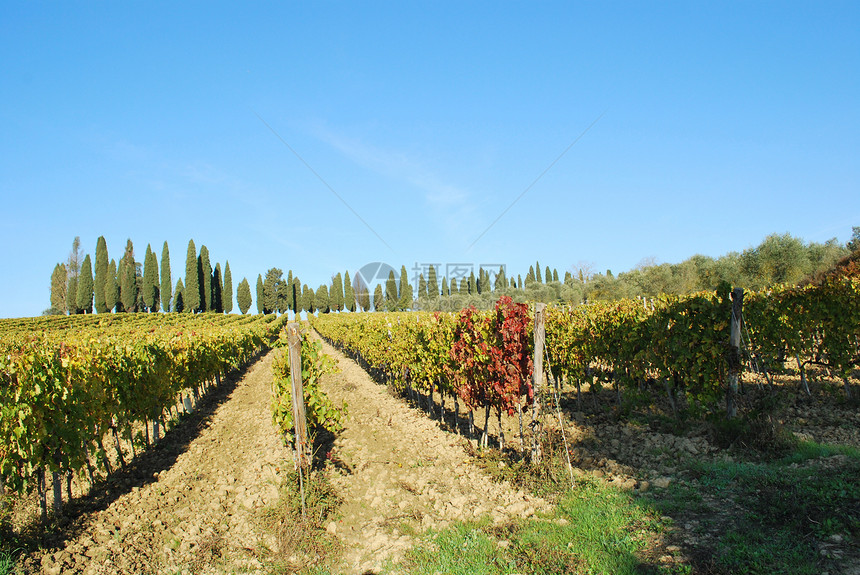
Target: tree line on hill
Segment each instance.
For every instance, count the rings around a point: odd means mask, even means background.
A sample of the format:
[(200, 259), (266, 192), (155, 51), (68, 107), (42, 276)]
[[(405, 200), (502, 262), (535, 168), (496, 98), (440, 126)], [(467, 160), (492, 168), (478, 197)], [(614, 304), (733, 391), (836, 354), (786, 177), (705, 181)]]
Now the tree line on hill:
[[(229, 262), (225, 261), (223, 272), (220, 262), (212, 266), (208, 249), (204, 244), (198, 254), (193, 240), (189, 241), (186, 263), (185, 283), (181, 277), (173, 285), (168, 242), (163, 243), (160, 266), (155, 251), (148, 244), (143, 262), (136, 261), (133, 243), (129, 238), (120, 258), (109, 259), (106, 239), (102, 236), (97, 239), (94, 265), (89, 254), (83, 255), (79, 237), (75, 237), (67, 261), (56, 264), (51, 277), (50, 300), (51, 305), (44, 314), (73, 314), (123, 312), (205, 312), (231, 313), (233, 306), (233, 282)], [(238, 286), (237, 299), (243, 314), (250, 308), (250, 287), (246, 278)]]
[[(376, 285), (372, 295), (360, 274), (338, 273), (314, 290), (289, 271), (285, 279), (280, 268), (272, 268), (256, 277), (256, 312), (261, 313), (325, 313), (341, 311), (393, 311), (413, 309), (452, 311), (471, 306), (489, 310), (500, 296), (509, 295), (516, 301), (556, 302), (576, 304), (588, 301), (639, 297), (652, 298), (662, 294), (679, 295), (713, 289), (723, 281), (749, 289), (761, 289), (774, 284), (792, 284), (831, 268), (836, 262), (860, 248), (860, 227), (854, 227), (852, 239), (844, 246), (834, 238), (824, 243), (807, 243), (788, 234), (770, 234), (756, 247), (714, 258), (698, 254), (678, 264), (658, 264), (646, 261), (632, 270), (614, 275), (610, 270), (596, 274), (590, 265), (582, 264), (560, 275), (557, 269), (535, 263), (525, 276), (509, 277), (505, 268), (472, 270), (468, 277), (440, 277), (434, 266), (427, 266), (427, 278), (421, 272), (412, 286), (405, 265), (400, 268), (399, 281), (392, 269), (386, 281)], [(233, 309), (233, 286), (229, 264), (211, 266), (209, 251), (204, 244), (198, 252), (190, 239), (186, 256), (185, 279), (172, 284), (167, 241), (163, 244), (160, 269), (156, 255), (148, 244), (143, 263), (135, 261), (133, 245), (129, 238), (120, 261), (108, 260), (107, 245), (102, 236), (97, 241), (95, 263), (81, 253), (79, 237), (75, 239), (67, 261), (56, 265), (51, 280), (51, 307), (44, 313), (173, 312), (205, 312), (230, 313)], [(240, 313), (246, 314), (252, 306), (252, 294), (247, 278), (242, 279), (235, 293)]]
[(697, 254), (678, 264), (657, 264), (646, 260), (635, 269), (615, 275), (610, 269), (598, 274), (587, 264), (577, 266), (559, 276), (557, 270), (546, 267), (542, 276), (539, 262), (530, 268), (525, 278), (517, 277), (516, 281), (507, 280), (502, 272), (496, 276), (491, 292), (481, 289), (481, 281), (475, 282), (471, 277), (446, 291), (444, 285), (439, 297), (430, 289), (425, 297), (419, 288), (418, 308), (432, 310), (456, 310), (473, 305), (480, 309), (490, 309), (500, 295), (507, 295), (518, 301), (577, 304), (588, 301), (643, 297), (651, 299), (662, 294), (677, 295), (714, 290), (722, 282), (747, 289), (758, 290), (777, 284), (793, 284), (829, 269), (839, 261), (860, 248), (860, 227), (854, 227), (852, 239), (843, 245), (834, 238), (824, 243), (806, 242), (789, 234), (771, 234), (758, 245), (739, 252), (732, 252), (717, 258)]

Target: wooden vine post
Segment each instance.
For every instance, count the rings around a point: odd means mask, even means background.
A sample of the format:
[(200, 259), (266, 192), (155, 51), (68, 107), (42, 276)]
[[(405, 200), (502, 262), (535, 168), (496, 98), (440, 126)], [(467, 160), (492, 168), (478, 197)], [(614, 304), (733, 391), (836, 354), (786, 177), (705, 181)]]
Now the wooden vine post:
[(533, 387), (534, 401), (532, 415), (532, 441), (531, 458), (533, 463), (540, 463), (542, 454), (541, 449), (539, 428), (540, 424), (539, 420), (541, 407), (540, 402), (540, 394), (542, 389), (544, 348), (545, 340), (545, 303), (535, 303), (534, 346), (533, 371)]
[(308, 469), (310, 461), (310, 447), (308, 443), (308, 438), (302, 378), (301, 351), (301, 342), (300, 327), (298, 323), (290, 323), (287, 327), (292, 394), (293, 417), (296, 441), (296, 448), (299, 467)]
[(729, 366), (728, 369), (726, 398), (727, 418), (732, 419), (737, 416), (737, 404), (736, 402), (739, 376), (741, 367), (740, 342), (741, 332), (741, 323), (744, 292), (743, 288), (736, 288), (731, 292), (732, 308), (730, 334), (730, 342), (728, 362)]

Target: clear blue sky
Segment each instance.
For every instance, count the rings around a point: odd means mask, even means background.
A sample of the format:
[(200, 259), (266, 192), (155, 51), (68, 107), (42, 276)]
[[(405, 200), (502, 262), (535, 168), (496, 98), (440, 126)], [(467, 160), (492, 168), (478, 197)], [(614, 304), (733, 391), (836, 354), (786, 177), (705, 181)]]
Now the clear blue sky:
[[(73, 3), (5, 2), (0, 10), (0, 189), (3, 199), (0, 317), (37, 315), (49, 305), (49, 276), (79, 234), (86, 252), (94, 254), (97, 236), (105, 235), (111, 257), (118, 257), (130, 237), (140, 261), (149, 242), (159, 255), (163, 241), (169, 241), (174, 281), (183, 274), (187, 240), (207, 245), (214, 261), (230, 261), (235, 284), (273, 267), (292, 270), (314, 288), (335, 273), (376, 261), (411, 267), (416, 263), (504, 263), (512, 273), (525, 273), (535, 260), (563, 271), (588, 261), (597, 270), (627, 271), (646, 258), (675, 263), (697, 253), (715, 256), (757, 245), (767, 234), (788, 232), (809, 241), (849, 240), (852, 225), (860, 225), (860, 12), (858, 2), (433, 2), (155, 3)], [(471, 246), (496, 218), (528, 188), (519, 201)]]

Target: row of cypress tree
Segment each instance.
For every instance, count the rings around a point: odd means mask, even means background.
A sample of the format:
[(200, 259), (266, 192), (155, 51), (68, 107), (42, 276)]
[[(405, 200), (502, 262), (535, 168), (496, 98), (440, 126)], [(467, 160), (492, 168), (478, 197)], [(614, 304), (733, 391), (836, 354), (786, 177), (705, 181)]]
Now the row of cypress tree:
[[(128, 239), (120, 261), (109, 259), (106, 241), (102, 235), (97, 241), (94, 267), (89, 255), (82, 255), (79, 236), (75, 238), (67, 261), (56, 264), (51, 279), (51, 306), (45, 313), (62, 314), (129, 312), (205, 312), (230, 313), (233, 309), (233, 285), (229, 262), (225, 262), (223, 273), (219, 262), (212, 267), (208, 248), (203, 244), (198, 252), (192, 238), (189, 242), (185, 262), (185, 276), (172, 283), (168, 242), (163, 244), (160, 262), (149, 244), (143, 262), (136, 262), (132, 240)], [(372, 297), (360, 274), (351, 279), (348, 271), (334, 275), (331, 284), (322, 284), (316, 290), (301, 282), (291, 269), (285, 279), (282, 270), (273, 268), (257, 277), (256, 300), (258, 313), (354, 311), (391, 311), (412, 309), (415, 296), (406, 267), (401, 266), (399, 283), (392, 270), (384, 285), (378, 283)], [(491, 282), (490, 272), (480, 267), (477, 278), (473, 271), (468, 278), (451, 279), (450, 286), (444, 276), (439, 286), (435, 266), (429, 266), (427, 279), (419, 274), (417, 298), (465, 294), (477, 294), (524, 284), (522, 278), (509, 282), (502, 267)], [(247, 313), (251, 306), (251, 289), (246, 277), (237, 286), (236, 298), (240, 313)], [(525, 284), (543, 282), (539, 263), (529, 269)], [(546, 277), (558, 281), (558, 272), (546, 267)]]
[[(102, 235), (97, 241), (94, 267), (89, 254), (82, 255), (79, 236), (74, 239), (68, 261), (56, 264), (51, 277), (51, 306), (45, 313), (58, 314), (70, 314), (124, 312), (205, 312), (230, 313), (233, 309), (233, 284), (229, 262), (225, 262), (223, 270), (219, 262), (212, 267), (208, 248), (203, 244), (198, 254), (193, 239), (189, 241), (186, 257), (185, 282), (180, 277), (173, 287), (168, 242), (163, 243), (160, 266), (155, 253), (148, 244), (143, 262), (136, 261), (133, 242), (129, 239), (119, 260), (109, 259), (106, 241)], [(241, 312), (246, 313), (250, 307), (250, 287), (246, 278), (238, 286), (237, 298)]]
[(319, 311), (323, 312), (348, 310), (369, 309), (370, 305), (367, 289), (357, 275), (351, 281), (349, 271), (333, 276), (331, 284), (322, 284), (315, 290), (302, 282), (290, 269), (285, 279), (281, 269), (271, 268), (264, 276), (258, 275), (256, 287), (256, 301), (258, 313), (300, 313), (304, 311), (312, 313)]

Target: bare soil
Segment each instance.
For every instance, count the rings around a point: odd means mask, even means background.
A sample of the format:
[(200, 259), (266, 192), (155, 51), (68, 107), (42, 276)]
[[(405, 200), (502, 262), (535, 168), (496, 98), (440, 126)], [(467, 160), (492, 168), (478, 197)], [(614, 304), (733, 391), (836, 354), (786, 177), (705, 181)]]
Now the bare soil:
[(210, 392), (195, 412), (138, 459), (128, 471), (115, 474), (109, 482), (68, 509), (76, 519), (48, 537), (43, 549), (24, 559), (25, 572), (97, 574), (131, 573), (263, 573), (266, 556), (277, 544), (261, 525), (261, 511), (278, 500), (278, 487), (287, 471), (293, 468), (290, 451), (284, 447), (271, 421), (271, 366), (273, 351), (249, 368), (241, 380), (228, 380)]
[(323, 389), (337, 404), (346, 401), (349, 414), (345, 428), (335, 441), (329, 456), (336, 464), (331, 467), (332, 481), (343, 499), (340, 518), (327, 526), (327, 530), (340, 538), (344, 545), (342, 562), (335, 571), (344, 574), (357, 574), (379, 571), (386, 562), (395, 563), (412, 546), (419, 535), (429, 529), (441, 529), (453, 522), (488, 517), (495, 523), (505, 523), (515, 517), (527, 517), (550, 508), (546, 502), (504, 482), (496, 482), (472, 463), (464, 448), (464, 439), (441, 428), (439, 423), (388, 392), (386, 387), (376, 383), (354, 362), (324, 342), (324, 351), (337, 360), (340, 373), (328, 376), (323, 381)]

